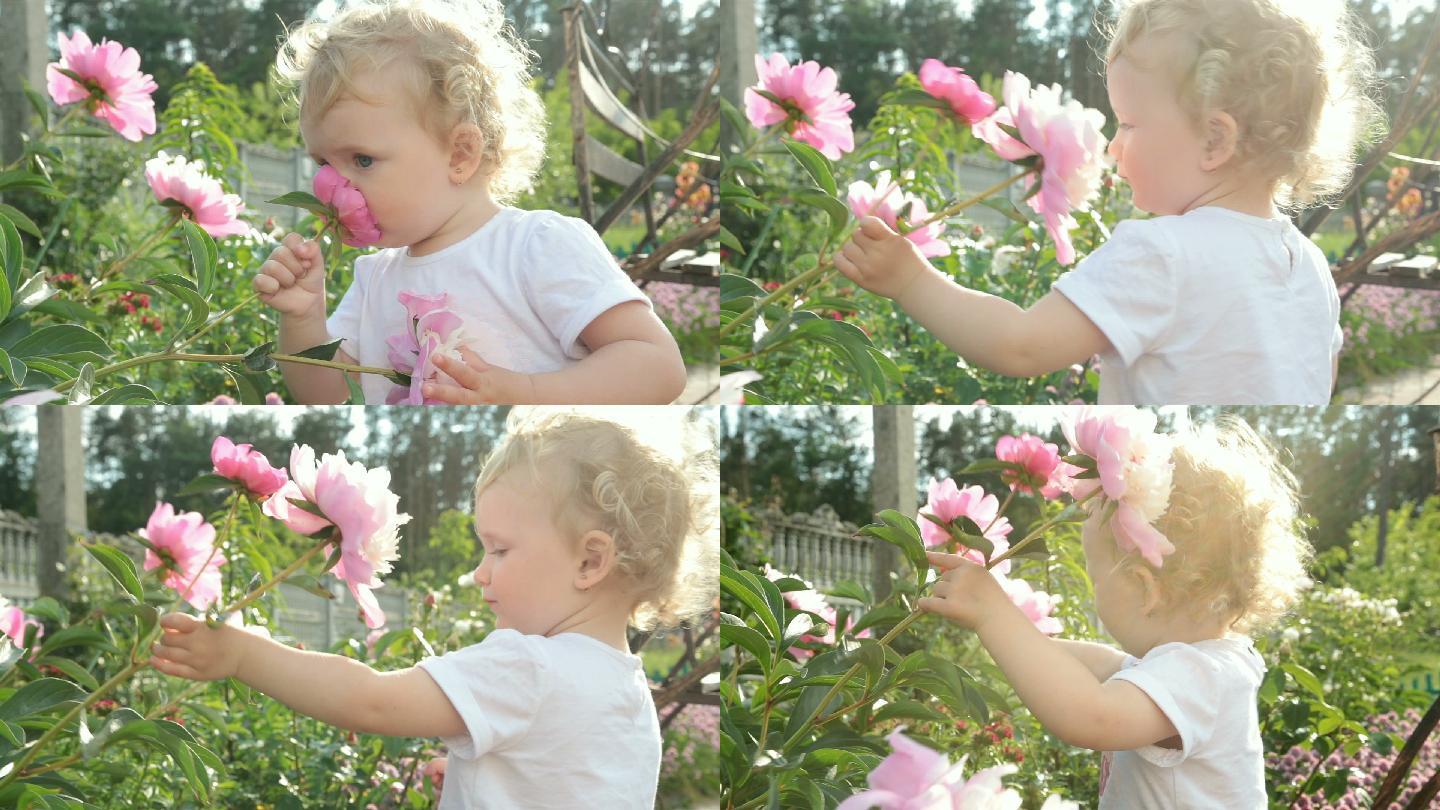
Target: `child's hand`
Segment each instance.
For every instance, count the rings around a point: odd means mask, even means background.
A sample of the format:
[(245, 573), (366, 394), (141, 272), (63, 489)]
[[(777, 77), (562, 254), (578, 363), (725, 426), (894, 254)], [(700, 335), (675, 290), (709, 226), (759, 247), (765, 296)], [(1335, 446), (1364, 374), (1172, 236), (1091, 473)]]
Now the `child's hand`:
[(438, 798), (442, 794), (448, 758), (444, 757), (430, 759), (423, 768), (423, 773), (429, 779)]
[(870, 292), (892, 299), (899, 299), (922, 273), (931, 269), (927, 261), (913, 242), (892, 230), (881, 220), (871, 215), (861, 219), (858, 227), (844, 247), (834, 257), (835, 266), (843, 275)]
[(236, 676), (243, 654), (243, 632), (227, 625), (211, 628), (202, 619), (179, 613), (168, 613), (161, 617), (160, 625), (165, 631), (161, 639), (152, 649), (151, 666), (167, 675), (201, 681), (219, 680)]
[(944, 572), (933, 587), (932, 595), (919, 599), (916, 605), (919, 609), (939, 615), (970, 629), (978, 631), (985, 622), (994, 615), (997, 608), (1009, 604), (1009, 599), (989, 570), (958, 555), (926, 552), (930, 563)]
[(461, 359), (438, 354), (433, 357), (436, 368), (456, 381), (459, 385), (437, 382), (424, 383), (423, 396), (448, 403), (461, 405), (498, 403), (513, 404), (534, 401), (534, 387), (529, 375), (508, 370), (489, 364), (468, 348), (461, 347)]
[(276, 248), (253, 279), (252, 285), (263, 303), (286, 315), (299, 316), (318, 315), (323, 318), (325, 311), (325, 295), (323, 253), (317, 243), (292, 232), (285, 236), (280, 247)]

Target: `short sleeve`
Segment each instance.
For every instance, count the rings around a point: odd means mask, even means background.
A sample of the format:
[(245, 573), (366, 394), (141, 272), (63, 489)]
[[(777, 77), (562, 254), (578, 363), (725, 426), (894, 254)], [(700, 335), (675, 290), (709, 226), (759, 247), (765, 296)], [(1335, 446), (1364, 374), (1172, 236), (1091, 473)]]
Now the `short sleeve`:
[(1133, 220), (1120, 223), (1106, 243), (1081, 261), (1077, 267), (1057, 280), (1054, 287), (1079, 309), (1104, 333), (1125, 366), (1131, 365), (1141, 356), (1157, 346), (1175, 319), (1179, 303), (1178, 275), (1174, 266), (1175, 253), (1171, 241), (1155, 220)]
[(353, 358), (360, 358), (358, 343), (360, 335), (361, 317), (367, 284), (371, 274), (371, 266), (372, 255), (359, 256), (355, 261), (352, 281), (333, 312), (326, 320), (327, 331), (332, 339), (338, 338), (342, 341), (340, 349)]
[(1337, 323), (1334, 330), (1331, 342), (1331, 357), (1334, 358), (1339, 354), (1343, 345), (1343, 330), (1339, 323)]
[(1232, 679), (1220, 661), (1187, 644), (1173, 643), (1157, 648), (1133, 666), (1120, 670), (1110, 679), (1127, 681), (1144, 691), (1174, 725), (1181, 739), (1181, 749), (1171, 749), (1150, 744), (1134, 752), (1152, 764), (1162, 767), (1178, 765), (1204, 746), (1216, 728), (1220, 707), (1237, 698), (1225, 692)]
[(466, 725), (467, 735), (442, 738), (451, 755), (464, 759), (475, 759), (493, 750), (503, 749), (523, 738), (546, 700), (551, 681), (543, 649), (538, 640), (508, 629), (494, 631), (480, 643), (441, 656), (423, 659), (418, 665), (439, 685)]
[(531, 233), (526, 246), (528, 265), (522, 282), (530, 306), (539, 316), (566, 356), (578, 360), (588, 353), (579, 342), (580, 334), (595, 318), (617, 305), (630, 301), (642, 301), (649, 305), (649, 300), (619, 267), (594, 229), (582, 220), (546, 211)]

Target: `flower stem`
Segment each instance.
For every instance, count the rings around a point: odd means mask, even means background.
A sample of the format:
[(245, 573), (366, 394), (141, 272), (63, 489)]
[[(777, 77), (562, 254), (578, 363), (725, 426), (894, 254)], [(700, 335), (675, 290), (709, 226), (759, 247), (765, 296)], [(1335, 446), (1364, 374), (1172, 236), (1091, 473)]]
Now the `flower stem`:
[[(1029, 533), (1021, 540), (1004, 553), (993, 559), (988, 563), (987, 568), (992, 568), (1002, 562), (1015, 556), (1030, 543), (1060, 522), (1057, 514), (1056, 518), (1052, 518), (1043, 522)], [(1076, 500), (1072, 506), (1079, 506), (1102, 492), (1099, 487), (1082, 497)]]
[(746, 310), (730, 322), (720, 327), (719, 337), (723, 338), (732, 331), (736, 326), (749, 319), (764, 308), (797, 287), (819, 276), (831, 267), (828, 258), (819, 262), (817, 266), (806, 271), (786, 282)]
[[(96, 379), (115, 372), (152, 363), (172, 361), (183, 362), (205, 362), (222, 363), (244, 361), (245, 354), (192, 354), (173, 352), (162, 352), (132, 358), (97, 370), (94, 375)], [(388, 376), (395, 374), (394, 369), (354, 365), (294, 355), (273, 353), (269, 356), (276, 361), (320, 366), (350, 372), (373, 374)], [(58, 384), (52, 389), (57, 393), (63, 393), (73, 387), (77, 380), (71, 379)]]
[(232, 308), (211, 319), (195, 333), (176, 345), (173, 350), (177, 352), (191, 344), (209, 331), (216, 325), (232, 316), (241, 309), (256, 300), (259, 296), (259, 292), (254, 292)]
[(155, 232), (143, 242), (140, 247), (111, 265), (97, 277), (96, 282), (102, 282), (106, 279), (118, 274), (122, 269), (135, 259), (148, 252), (158, 242), (169, 235), (182, 219), (182, 214), (174, 213), (165, 227)]
[(334, 531), (330, 536), (310, 548), (268, 582), (261, 585), (234, 604), (222, 609), (219, 613), (222, 619), (252, 603), (266, 592), (282, 582), (300, 568), (320, 551), (339, 539)]

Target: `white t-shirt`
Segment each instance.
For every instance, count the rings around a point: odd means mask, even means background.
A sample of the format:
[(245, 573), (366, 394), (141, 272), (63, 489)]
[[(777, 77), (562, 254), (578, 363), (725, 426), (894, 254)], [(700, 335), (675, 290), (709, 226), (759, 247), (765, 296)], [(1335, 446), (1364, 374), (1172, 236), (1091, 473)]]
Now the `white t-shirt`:
[(491, 632), (482, 642), (417, 664), (435, 680), (467, 725), (468, 734), (441, 739), (450, 748), (439, 810), (513, 810), (534, 809), (572, 810), (579, 807), (653, 809), (661, 759), (661, 738), (657, 716), (640, 658), (585, 635), (570, 632), (547, 638), (504, 629)]
[(1144, 691), (1176, 727), (1182, 743), (1179, 750), (1152, 745), (1129, 751), (1105, 752), (1102, 761), (1099, 809), (1150, 810), (1263, 810), (1267, 807), (1262, 746), (1257, 707), (1257, 695), (1266, 667), (1247, 636), (1231, 636), (1192, 643), (1168, 642), (1151, 649), (1141, 660), (1127, 655), (1120, 670), (1111, 679), (1126, 680)]
[(1285, 218), (1266, 219), (1208, 205), (1182, 215), (1123, 221), (1108, 241), (1053, 285), (1108, 337), (1112, 349), (1101, 354), (1100, 404), (1327, 404), (1332, 389), (1332, 361), (1341, 348), (1339, 297), (1323, 252)]
[[(396, 299), (402, 290), (424, 295), (450, 294), (450, 306), (465, 318), (466, 344), (487, 362), (521, 373), (545, 373), (573, 366), (590, 353), (579, 339), (581, 331), (606, 310), (628, 301), (650, 301), (618, 266), (594, 229), (582, 220), (546, 210), (530, 211), (506, 207), (463, 240), (424, 257), (410, 257), (408, 248), (389, 248), (357, 258), (352, 284), (326, 322), (330, 337), (342, 339), (341, 348), (363, 366), (392, 368), (386, 339), (409, 328), (405, 307)], [(382, 375), (364, 374), (360, 380), (367, 404), (383, 404), (395, 385)]]

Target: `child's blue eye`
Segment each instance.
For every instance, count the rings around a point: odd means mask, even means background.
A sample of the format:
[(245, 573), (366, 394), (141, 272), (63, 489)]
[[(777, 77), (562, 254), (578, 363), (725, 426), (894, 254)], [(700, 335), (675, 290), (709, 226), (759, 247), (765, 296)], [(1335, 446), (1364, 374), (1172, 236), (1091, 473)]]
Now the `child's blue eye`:
[(373, 163), (373, 159), (366, 155), (355, 155), (355, 164), (360, 168), (369, 168)]

